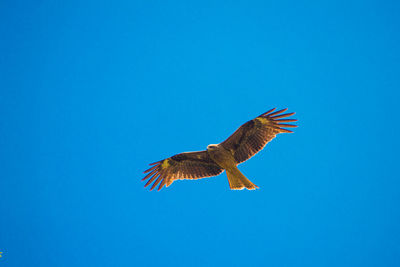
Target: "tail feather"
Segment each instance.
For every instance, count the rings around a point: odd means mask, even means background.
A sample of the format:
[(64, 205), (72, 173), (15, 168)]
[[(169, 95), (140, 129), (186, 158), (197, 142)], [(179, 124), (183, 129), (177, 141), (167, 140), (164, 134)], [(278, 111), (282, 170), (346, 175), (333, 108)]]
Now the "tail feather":
[(237, 167), (236, 167), (226, 171), (230, 187), (233, 190), (241, 190), (245, 188), (249, 190), (253, 190), (259, 188), (259, 187), (254, 184), (247, 178), (241, 173)]

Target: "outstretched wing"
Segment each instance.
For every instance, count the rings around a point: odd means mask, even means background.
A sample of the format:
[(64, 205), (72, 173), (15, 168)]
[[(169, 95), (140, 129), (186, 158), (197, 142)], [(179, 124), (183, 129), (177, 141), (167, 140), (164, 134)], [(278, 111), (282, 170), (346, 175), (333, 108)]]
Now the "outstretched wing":
[(155, 165), (144, 172), (144, 173), (148, 173), (142, 180), (149, 179), (145, 186), (146, 187), (155, 180), (155, 181), (150, 190), (152, 190), (160, 183), (158, 190), (159, 190), (165, 185), (168, 187), (174, 180), (183, 179), (199, 179), (201, 178), (215, 176), (221, 173), (224, 170), (216, 164), (208, 155), (207, 151), (197, 151), (195, 152), (188, 152), (177, 154), (169, 158), (150, 164), (151, 165)]
[(297, 127), (296, 125), (284, 124), (282, 123), (298, 121), (295, 119), (283, 119), (296, 113), (293, 113), (280, 114), (288, 110), (284, 109), (274, 112), (273, 111), (277, 108), (274, 108), (247, 122), (240, 127), (227, 139), (221, 143), (223, 147), (231, 151), (235, 159), (238, 164), (247, 160), (263, 149), (266, 144), (274, 138), (278, 133), (292, 133), (292, 131), (282, 128), (283, 127)]

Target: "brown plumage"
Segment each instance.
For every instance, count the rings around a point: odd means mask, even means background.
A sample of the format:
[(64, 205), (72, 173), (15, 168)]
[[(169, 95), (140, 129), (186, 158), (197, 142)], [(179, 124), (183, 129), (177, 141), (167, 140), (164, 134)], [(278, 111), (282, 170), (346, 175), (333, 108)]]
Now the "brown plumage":
[(228, 139), (217, 145), (208, 145), (207, 150), (201, 151), (180, 153), (166, 159), (150, 164), (154, 165), (143, 173), (148, 173), (142, 180), (149, 179), (145, 185), (145, 188), (154, 181), (150, 190), (153, 190), (159, 183), (158, 190), (160, 190), (164, 185), (168, 187), (173, 181), (181, 179), (197, 179), (219, 175), (224, 170), (226, 171), (229, 183), (231, 189), (238, 190), (245, 188), (251, 190), (259, 188), (250, 181), (238, 170), (237, 165), (247, 160), (264, 148), (266, 144), (272, 140), (278, 133), (292, 133), (292, 131), (284, 128), (298, 127), (295, 125), (285, 123), (298, 121), (295, 119), (284, 119), (287, 117), (292, 116), (295, 112), (283, 114), (287, 109), (283, 109), (275, 112), (274, 108), (247, 122), (237, 129)]

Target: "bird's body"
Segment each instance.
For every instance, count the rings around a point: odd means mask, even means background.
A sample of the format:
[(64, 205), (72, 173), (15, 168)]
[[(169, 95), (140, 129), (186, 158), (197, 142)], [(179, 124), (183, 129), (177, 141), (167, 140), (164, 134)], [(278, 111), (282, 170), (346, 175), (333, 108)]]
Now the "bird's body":
[(259, 188), (250, 181), (241, 173), (237, 167), (237, 163), (234, 158), (231, 152), (223, 147), (224, 146), (217, 144), (219, 145), (209, 145), (207, 148), (207, 152), (211, 158), (215, 162), (226, 171), (229, 183), (231, 189), (235, 190), (239, 190), (245, 188), (252, 190), (253, 189)]
[(258, 188), (239, 171), (237, 165), (245, 161), (254, 155), (260, 150), (279, 133), (292, 131), (280, 127), (297, 127), (296, 125), (282, 124), (284, 122), (298, 121), (294, 119), (281, 119), (292, 115), (295, 113), (290, 113), (278, 115), (288, 109), (272, 112), (276, 109), (273, 109), (247, 122), (237, 129), (230, 137), (220, 144), (210, 144), (205, 151), (187, 152), (178, 154), (166, 159), (150, 164), (154, 166), (145, 171), (146, 175), (143, 180), (149, 179), (145, 187), (154, 181), (151, 190), (159, 184), (158, 191), (165, 185), (168, 187), (174, 180), (183, 179), (196, 179), (218, 175), (225, 169), (231, 190), (240, 190), (244, 188), (251, 190)]
[(229, 169), (237, 165), (237, 164), (231, 152), (223, 147), (222, 145), (216, 144), (218, 145), (212, 144), (214, 145), (209, 145), (207, 148), (207, 152), (213, 161), (217, 163), (221, 168), (225, 169)]

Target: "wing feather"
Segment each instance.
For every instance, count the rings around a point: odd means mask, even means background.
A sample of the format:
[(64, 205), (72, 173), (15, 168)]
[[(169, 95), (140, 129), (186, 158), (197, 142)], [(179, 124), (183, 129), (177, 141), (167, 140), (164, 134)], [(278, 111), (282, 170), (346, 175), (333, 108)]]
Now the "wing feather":
[(265, 147), (266, 144), (276, 137), (277, 134), (282, 133), (292, 133), (292, 131), (281, 127), (291, 128), (298, 125), (284, 124), (283, 123), (298, 121), (295, 119), (282, 119), (293, 115), (295, 112), (280, 114), (288, 110), (286, 109), (275, 111), (276, 108), (274, 108), (247, 122), (240, 127), (227, 139), (221, 143), (223, 147), (231, 151), (235, 159), (238, 164), (245, 161), (253, 156)]
[(169, 186), (174, 180), (183, 179), (198, 179), (208, 177), (215, 176), (221, 173), (224, 170), (216, 164), (208, 155), (207, 151), (197, 151), (195, 152), (188, 152), (177, 154), (169, 158), (150, 164), (151, 165), (155, 165), (144, 172), (144, 173), (148, 173), (142, 180), (150, 179), (144, 186), (146, 187), (155, 181), (150, 190), (153, 190), (160, 182), (160, 184), (157, 190), (161, 190), (164, 185)]

